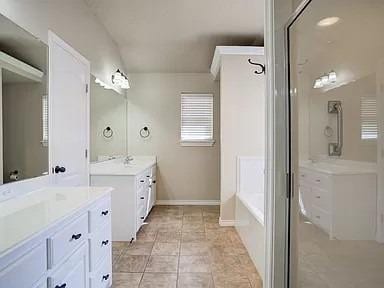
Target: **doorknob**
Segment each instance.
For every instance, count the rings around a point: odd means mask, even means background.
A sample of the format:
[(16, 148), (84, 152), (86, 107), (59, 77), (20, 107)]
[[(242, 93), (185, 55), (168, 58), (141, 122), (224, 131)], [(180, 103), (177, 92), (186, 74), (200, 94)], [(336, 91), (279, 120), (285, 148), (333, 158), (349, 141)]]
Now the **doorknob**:
[(65, 167), (56, 166), (54, 169), (54, 171), (56, 174), (60, 173), (64, 173), (66, 171)]

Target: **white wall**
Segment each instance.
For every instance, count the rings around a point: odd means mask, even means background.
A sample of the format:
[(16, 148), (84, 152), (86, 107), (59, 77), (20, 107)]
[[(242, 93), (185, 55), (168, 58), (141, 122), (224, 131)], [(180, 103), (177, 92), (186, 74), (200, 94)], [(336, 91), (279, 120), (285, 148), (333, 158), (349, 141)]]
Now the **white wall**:
[[(127, 103), (125, 95), (119, 94), (112, 90), (105, 89), (94, 82), (95, 78), (91, 77), (90, 104), (90, 115), (91, 119), (90, 124), (90, 149), (91, 161), (96, 161), (98, 155), (125, 155), (127, 146)], [(112, 127), (113, 133), (112, 138), (107, 138), (103, 136), (103, 130), (108, 126)]]
[[(128, 153), (134, 155), (156, 155), (158, 159), (158, 200), (219, 200), (219, 98), (218, 83), (213, 81), (211, 75), (206, 73), (196, 74), (182, 73), (184, 74), (133, 74), (129, 75), (131, 86), (127, 93), (128, 101)], [(217, 143), (212, 147), (180, 147), (180, 96), (181, 92), (214, 93), (214, 137)], [(150, 128), (151, 136), (147, 139), (140, 138), (139, 131), (144, 125)]]
[(7, 17), (46, 43), (49, 29), (56, 33), (60, 37), (71, 45), (91, 62), (91, 72), (106, 83), (111, 84), (111, 75), (116, 69), (124, 67), (118, 48), (102, 24), (100, 24), (96, 17), (90, 10), (83, 0), (67, 0), (63, 1), (59, 0), (40, 1), (24, 0), (0, 0), (0, 13)]
[(265, 83), (265, 75), (255, 75), (255, 67), (249, 64), (247, 60), (250, 58), (255, 62), (264, 63), (264, 57), (258, 56), (241, 56), (225, 55), (222, 57), (220, 86), (221, 102), (220, 110), (221, 116), (221, 173), (220, 177), (221, 181), (221, 220), (226, 221), (233, 221), (235, 217), (236, 169), (238, 156), (251, 156), (264, 158), (265, 152), (265, 99), (264, 95)]

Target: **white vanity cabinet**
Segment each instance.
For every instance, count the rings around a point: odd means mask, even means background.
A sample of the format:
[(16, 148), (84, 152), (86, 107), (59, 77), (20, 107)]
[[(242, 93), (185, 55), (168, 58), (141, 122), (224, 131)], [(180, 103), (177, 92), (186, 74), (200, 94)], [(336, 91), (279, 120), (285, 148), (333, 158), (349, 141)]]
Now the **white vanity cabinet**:
[(301, 167), (299, 175), (299, 187), (301, 211), (312, 223), (328, 233), (331, 239), (346, 240), (374, 240), (376, 231), (376, 174), (372, 173), (349, 173), (342, 171), (339, 173), (324, 173)]
[[(8, 229), (10, 238), (0, 236), (0, 256), (0, 287), (15, 288), (67, 288), (71, 287), (80, 288), (106, 288), (112, 286), (111, 243), (111, 211), (110, 188), (49, 188), (45, 191), (32, 192), (18, 200), (14, 199), (0, 203), (0, 208), (4, 209), (6, 215), (1, 215), (0, 224), (4, 220), (11, 221), (16, 220), (21, 225), (13, 230)], [(25, 232), (25, 237), (18, 237)], [(2, 226), (0, 233), (4, 232)]]
[(142, 156), (144, 160), (137, 156), (137, 164), (133, 164), (129, 166), (124, 166), (121, 159), (91, 164), (91, 172), (90, 181), (92, 186), (113, 187), (112, 197), (112, 237), (113, 241), (131, 241), (136, 240), (136, 235), (155, 203), (156, 199), (156, 157), (146, 157)]

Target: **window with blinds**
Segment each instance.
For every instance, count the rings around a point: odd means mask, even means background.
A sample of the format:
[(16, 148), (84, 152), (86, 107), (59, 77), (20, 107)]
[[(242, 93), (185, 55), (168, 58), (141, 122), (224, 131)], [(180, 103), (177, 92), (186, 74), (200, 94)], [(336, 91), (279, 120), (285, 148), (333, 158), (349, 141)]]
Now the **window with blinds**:
[(203, 146), (213, 145), (214, 142), (213, 137), (213, 94), (181, 94), (181, 141), (183, 145), (205, 145)]
[(360, 111), (361, 121), (361, 140), (377, 139), (378, 134), (377, 111), (377, 102), (376, 97), (361, 97)]
[(48, 95), (43, 95), (42, 98), (42, 140), (41, 142), (44, 147), (47, 147), (48, 145), (48, 104)]

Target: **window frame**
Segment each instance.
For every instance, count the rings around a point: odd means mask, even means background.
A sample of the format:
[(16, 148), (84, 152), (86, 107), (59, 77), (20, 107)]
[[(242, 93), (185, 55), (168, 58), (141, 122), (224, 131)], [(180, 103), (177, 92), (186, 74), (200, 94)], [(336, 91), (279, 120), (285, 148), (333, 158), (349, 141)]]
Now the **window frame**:
[[(182, 92), (180, 95), (180, 132), (179, 130), (180, 145), (186, 147), (206, 147), (213, 146), (215, 143), (214, 134), (215, 128), (214, 130), (215, 114), (215, 104), (214, 97), (213, 93), (189, 93)], [(212, 111), (211, 115), (212, 119), (211, 118), (212, 124), (212, 138), (210, 139), (183, 139), (182, 136), (182, 127), (183, 111), (182, 107), (183, 103), (182, 98), (183, 100), (183, 96), (207, 97), (212, 97)]]

